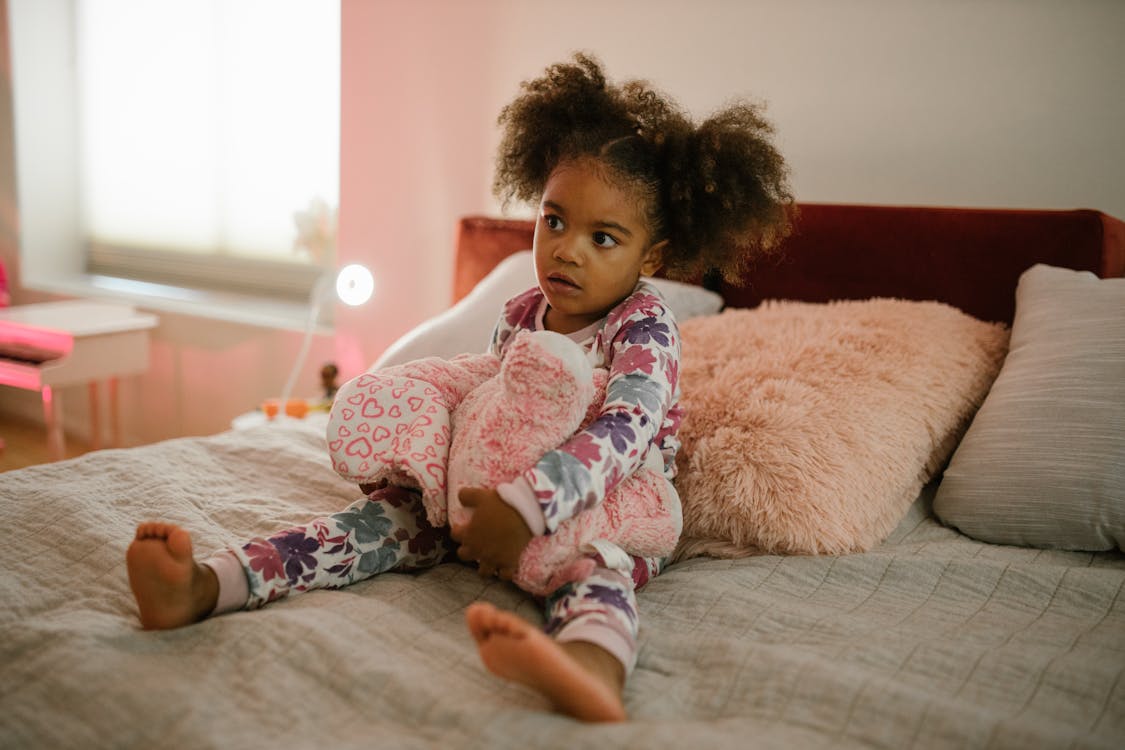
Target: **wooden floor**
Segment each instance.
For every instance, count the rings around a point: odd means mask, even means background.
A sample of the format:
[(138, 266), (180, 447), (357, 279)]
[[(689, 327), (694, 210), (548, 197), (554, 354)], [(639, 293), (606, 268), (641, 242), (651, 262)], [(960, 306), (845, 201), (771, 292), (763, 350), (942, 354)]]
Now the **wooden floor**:
[[(14, 419), (5, 415), (0, 421), (0, 439), (5, 444), (0, 453), (0, 472), (27, 467), (32, 465), (50, 462), (45, 429), (41, 424)], [(89, 446), (68, 435), (66, 445), (66, 457), (71, 458), (81, 455), (89, 450)]]

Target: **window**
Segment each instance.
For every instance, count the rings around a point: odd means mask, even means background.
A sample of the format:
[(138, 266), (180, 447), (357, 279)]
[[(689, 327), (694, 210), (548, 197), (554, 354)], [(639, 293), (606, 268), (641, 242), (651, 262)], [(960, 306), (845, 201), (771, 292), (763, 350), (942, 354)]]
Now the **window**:
[[(21, 141), (19, 103), (30, 96), (53, 96), (74, 119), (64, 151), (73, 155), (74, 225), (87, 273), (138, 279), (176, 286), (262, 294), (278, 298), (307, 298), (322, 265), (332, 265), (339, 184), (340, 4), (333, 0), (78, 0), (52, 2), (13, 0), (14, 61), (16, 70), (17, 141)], [(33, 56), (35, 41), (20, 37), (24, 29), (52, 34), (54, 46), (69, 45), (70, 70), (62, 74), (70, 88), (28, 81), (31, 93), (20, 91), (20, 47)], [(26, 175), (32, 185), (45, 179), (42, 173), (29, 174), (20, 163), (21, 200)]]

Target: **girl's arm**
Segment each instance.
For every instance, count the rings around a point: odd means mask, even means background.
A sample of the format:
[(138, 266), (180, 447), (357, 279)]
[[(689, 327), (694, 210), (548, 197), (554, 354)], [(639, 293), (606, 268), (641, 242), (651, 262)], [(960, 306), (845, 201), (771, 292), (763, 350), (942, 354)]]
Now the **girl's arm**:
[[(553, 532), (561, 522), (602, 501), (618, 484), (644, 464), (650, 451), (660, 451), (660, 443), (673, 441), (679, 407), (669, 421), (670, 412), (677, 403), (680, 350), (679, 332), (674, 319), (659, 296), (643, 291), (635, 294), (612, 313), (602, 334), (608, 338), (609, 372), (605, 403), (596, 419), (557, 449), (549, 452), (521, 478), (534, 496), (543, 517), (543, 528), (531, 523), (533, 533)], [(509, 493), (501, 489), (507, 501)], [(513, 485), (524, 485), (519, 479)]]

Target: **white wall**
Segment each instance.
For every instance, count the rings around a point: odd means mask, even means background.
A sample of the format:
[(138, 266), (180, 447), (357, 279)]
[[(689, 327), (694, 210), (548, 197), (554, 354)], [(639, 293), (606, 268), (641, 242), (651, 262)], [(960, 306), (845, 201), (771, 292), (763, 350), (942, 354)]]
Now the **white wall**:
[[(496, 114), (522, 81), (580, 48), (600, 56), (612, 78), (646, 77), (700, 117), (737, 95), (765, 101), (791, 166), (797, 199), (811, 201), (1043, 208), (1094, 207), (1125, 219), (1125, 2), (1114, 0), (700, 0), (490, 0), (343, 0), (343, 84), (340, 255), (364, 260), (375, 269), (380, 284), (376, 301), (355, 311), (340, 311), (336, 342), (319, 341), (310, 362), (332, 355), (354, 367), (370, 361), (397, 336), (447, 303), (454, 224), (461, 214), (498, 210), (490, 192)], [(158, 329), (153, 372), (125, 399), (130, 442), (222, 429), (232, 414), (275, 391), (298, 342), (296, 336), (181, 317)]]

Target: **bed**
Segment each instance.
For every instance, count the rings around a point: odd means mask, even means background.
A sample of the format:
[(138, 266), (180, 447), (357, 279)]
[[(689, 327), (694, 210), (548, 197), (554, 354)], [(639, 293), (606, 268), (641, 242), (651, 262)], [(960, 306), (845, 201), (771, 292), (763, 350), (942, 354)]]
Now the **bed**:
[[(833, 551), (745, 536), (755, 517), (733, 530), (719, 517), (692, 528), (702, 542), (639, 592), (642, 623), (639, 662), (624, 695), (631, 722), (587, 726), (550, 713), (539, 697), (495, 678), (482, 667), (462, 619), (466, 604), (483, 599), (538, 621), (538, 607), (515, 588), (454, 563), (412, 574), (387, 574), (342, 590), (317, 592), (170, 632), (141, 631), (122, 562), (136, 522), (159, 517), (189, 527), (201, 553), (343, 508), (357, 496), (355, 487), (334, 474), (326, 458), (323, 421), (292, 421), (86, 456), (0, 475), (3, 535), (0, 622), (0, 747), (483, 747), (1062, 748), (1125, 747), (1125, 558), (1122, 541), (1120, 388), (1125, 370), (1124, 317), (1125, 223), (1095, 211), (1026, 211), (805, 204), (784, 253), (751, 266), (742, 284), (706, 282), (736, 314), (851, 315), (845, 300), (941, 301), (940, 320), (971, 314), (975, 332), (992, 343), (991, 370), (964, 380), (976, 389), (893, 489), (890, 518), (870, 537)], [(1067, 334), (1081, 355), (1051, 400), (1055, 439), (1044, 467), (1066, 464), (1065, 477), (1034, 476), (1017, 460), (1009, 475), (998, 450), (1020, 438), (989, 436), (985, 416), (1003, 421), (1000, 386), (1026, 388), (1013, 358), (995, 354), (1044, 321), (1033, 318), (1029, 269), (1064, 271), (1083, 337)], [(461, 221), (455, 257), (454, 320), (467, 320), (466, 300), (480, 305), (495, 267), (531, 244), (528, 221), (471, 217)], [(702, 376), (717, 372), (723, 357), (701, 361), (707, 325), (726, 311), (684, 321), (684, 391), (705, 409)], [(1097, 377), (1101, 391), (1079, 388), (1079, 401), (1099, 397), (1072, 435), (1064, 429), (1069, 384)], [(1023, 507), (1019, 496), (990, 516), (979, 512), (1008, 489), (1035, 496), (1056, 481), (1043, 506)], [(842, 456), (866, 456), (848, 432), (840, 453), (804, 475), (839, 471)], [(935, 337), (907, 327), (903, 345), (911, 352)], [(1078, 476), (1096, 500), (1064, 498)], [(432, 338), (433, 324), (398, 348), (397, 355)], [(734, 457), (729, 476), (741, 481), (752, 458)], [(704, 434), (697, 434), (692, 457), (704, 462)], [(930, 368), (931, 391), (950, 379)], [(909, 427), (924, 436), (936, 428), (928, 421)], [(1060, 299), (1052, 276), (1043, 298)], [(756, 467), (761, 485), (778, 479)]]

